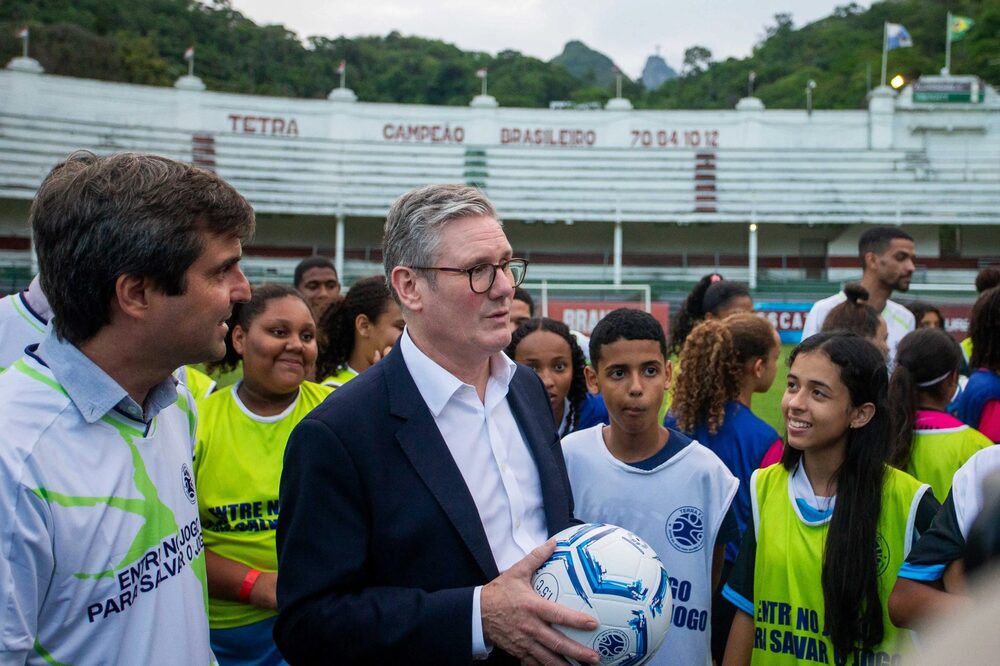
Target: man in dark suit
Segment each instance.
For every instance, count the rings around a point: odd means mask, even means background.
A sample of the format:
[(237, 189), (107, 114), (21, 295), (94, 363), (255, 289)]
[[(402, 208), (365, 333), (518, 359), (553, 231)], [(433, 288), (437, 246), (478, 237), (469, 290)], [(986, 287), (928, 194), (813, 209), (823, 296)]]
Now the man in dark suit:
[(559, 663), (561, 655), (596, 664), (598, 654), (566, 638), (550, 624), (596, 629), (594, 619), (544, 600), (532, 591), (529, 578), (554, 550), (547, 538), (572, 522), (572, 497), (546, 394), (535, 373), (514, 364), (502, 352), (509, 342), (509, 309), (515, 287), (522, 282), (527, 262), (514, 258), (492, 204), (481, 192), (464, 186), (434, 185), (411, 191), (395, 202), (387, 217), (383, 247), (387, 280), (402, 309), (408, 326), (388, 357), (341, 388), (297, 426), (288, 443), (280, 488), (278, 606), (275, 640), (291, 663), (458, 664), (486, 658), (492, 663)]

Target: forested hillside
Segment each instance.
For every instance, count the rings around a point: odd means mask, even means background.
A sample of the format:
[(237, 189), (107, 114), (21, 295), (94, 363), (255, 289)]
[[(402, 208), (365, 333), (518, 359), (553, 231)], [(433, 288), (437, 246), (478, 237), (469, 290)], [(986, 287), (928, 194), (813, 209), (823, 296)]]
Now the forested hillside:
[[(604, 101), (613, 94), (613, 83), (560, 57), (561, 62), (547, 62), (512, 51), (491, 54), (465, 51), (445, 42), (392, 32), (385, 36), (347, 37), (299, 36), (279, 26), (257, 26), (223, 0), (203, 3), (192, 0), (3, 0), (0, 4), (0, 62), (19, 54), (20, 44), (14, 33), (22, 24), (31, 28), (31, 53), (49, 73), (166, 86), (187, 71), (181, 54), (192, 44), (196, 50), (196, 72), (211, 90), (312, 98), (323, 98), (339, 81), (336, 69), (341, 60), (347, 61), (348, 83), (362, 101), (464, 105), (480, 90), (476, 69), (488, 67), (490, 91), (503, 106), (545, 107), (551, 100)], [(635, 82), (625, 81), (624, 94), (639, 108), (731, 108), (746, 91), (748, 72), (756, 72), (756, 94), (770, 108), (801, 108), (806, 81), (816, 80), (815, 108), (857, 108), (863, 105), (869, 80), (878, 85), (883, 21), (905, 24), (916, 46), (891, 51), (890, 71), (909, 78), (936, 73), (943, 66), (945, 12), (972, 17), (977, 23), (966, 39), (953, 45), (952, 72), (977, 74), (995, 85), (1000, 84), (1000, 0), (886, 0), (864, 10), (853, 4), (840, 7), (829, 17), (797, 29), (790, 14), (777, 14), (771, 26), (746, 26), (762, 36), (750, 57), (715, 62), (707, 48), (692, 44), (687, 52), (681, 76), (648, 93)], [(602, 62), (588, 49), (573, 49), (592, 62)]]

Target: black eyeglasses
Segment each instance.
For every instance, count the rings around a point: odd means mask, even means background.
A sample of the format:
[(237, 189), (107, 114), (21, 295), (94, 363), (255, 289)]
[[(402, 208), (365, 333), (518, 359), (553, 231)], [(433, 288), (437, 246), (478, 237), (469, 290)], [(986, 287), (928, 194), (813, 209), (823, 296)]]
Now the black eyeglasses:
[(452, 273), (463, 273), (468, 275), (470, 288), (474, 293), (481, 294), (488, 292), (494, 283), (498, 269), (503, 271), (514, 287), (519, 286), (525, 279), (528, 260), (519, 258), (514, 258), (507, 260), (503, 260), (497, 264), (483, 263), (467, 268), (412, 266), (411, 268), (418, 270), (433, 270)]

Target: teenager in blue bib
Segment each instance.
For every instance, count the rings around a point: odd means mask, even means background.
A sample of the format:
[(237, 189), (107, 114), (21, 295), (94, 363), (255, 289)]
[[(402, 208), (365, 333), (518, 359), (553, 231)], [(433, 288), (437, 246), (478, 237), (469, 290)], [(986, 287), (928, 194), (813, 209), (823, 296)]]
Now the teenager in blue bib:
[(956, 415), (964, 422), (980, 431), (995, 443), (1000, 443), (1000, 285), (983, 292), (973, 307), (970, 322), (970, 337), (972, 341), (972, 351), (969, 365), (973, 370), (957, 404)]
[(887, 615), (887, 601), (898, 571), (916, 534), (929, 524), (938, 506), (928, 486), (885, 464), (888, 452), (887, 373), (882, 353), (858, 334), (819, 334), (809, 337), (791, 353), (787, 387), (781, 403), (788, 433), (781, 463), (755, 472), (750, 481), (754, 522), (747, 531), (724, 595), (738, 608), (723, 661), (724, 665), (821, 663), (850, 665), (897, 663), (903, 650), (911, 644), (910, 633), (895, 626)]

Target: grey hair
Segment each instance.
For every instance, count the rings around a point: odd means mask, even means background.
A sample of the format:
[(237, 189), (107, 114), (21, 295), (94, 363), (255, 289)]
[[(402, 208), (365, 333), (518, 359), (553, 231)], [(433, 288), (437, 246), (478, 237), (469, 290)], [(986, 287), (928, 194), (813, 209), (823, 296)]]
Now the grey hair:
[(128, 274), (146, 276), (166, 295), (181, 295), (186, 289), (185, 273), (203, 251), (205, 234), (249, 240), (255, 225), (254, 212), (244, 197), (214, 173), (159, 156), (130, 153), (102, 157), (80, 150), (52, 169), (37, 191), (29, 216), (39, 263), (41, 284), (53, 311), (53, 326), (58, 337), (77, 345), (90, 339), (111, 320), (111, 305), (117, 278)]
[[(398, 266), (432, 266), (437, 259), (441, 237), (440, 230), (448, 222), (462, 218), (483, 216), (494, 218), (502, 226), (494, 206), (484, 193), (475, 188), (457, 184), (435, 184), (414, 189), (400, 196), (393, 204), (388, 213), (384, 229), (383, 258), (386, 282), (395, 299), (399, 300), (391, 282), (392, 270)], [(435, 276), (431, 274), (427, 278), (433, 282)]]

